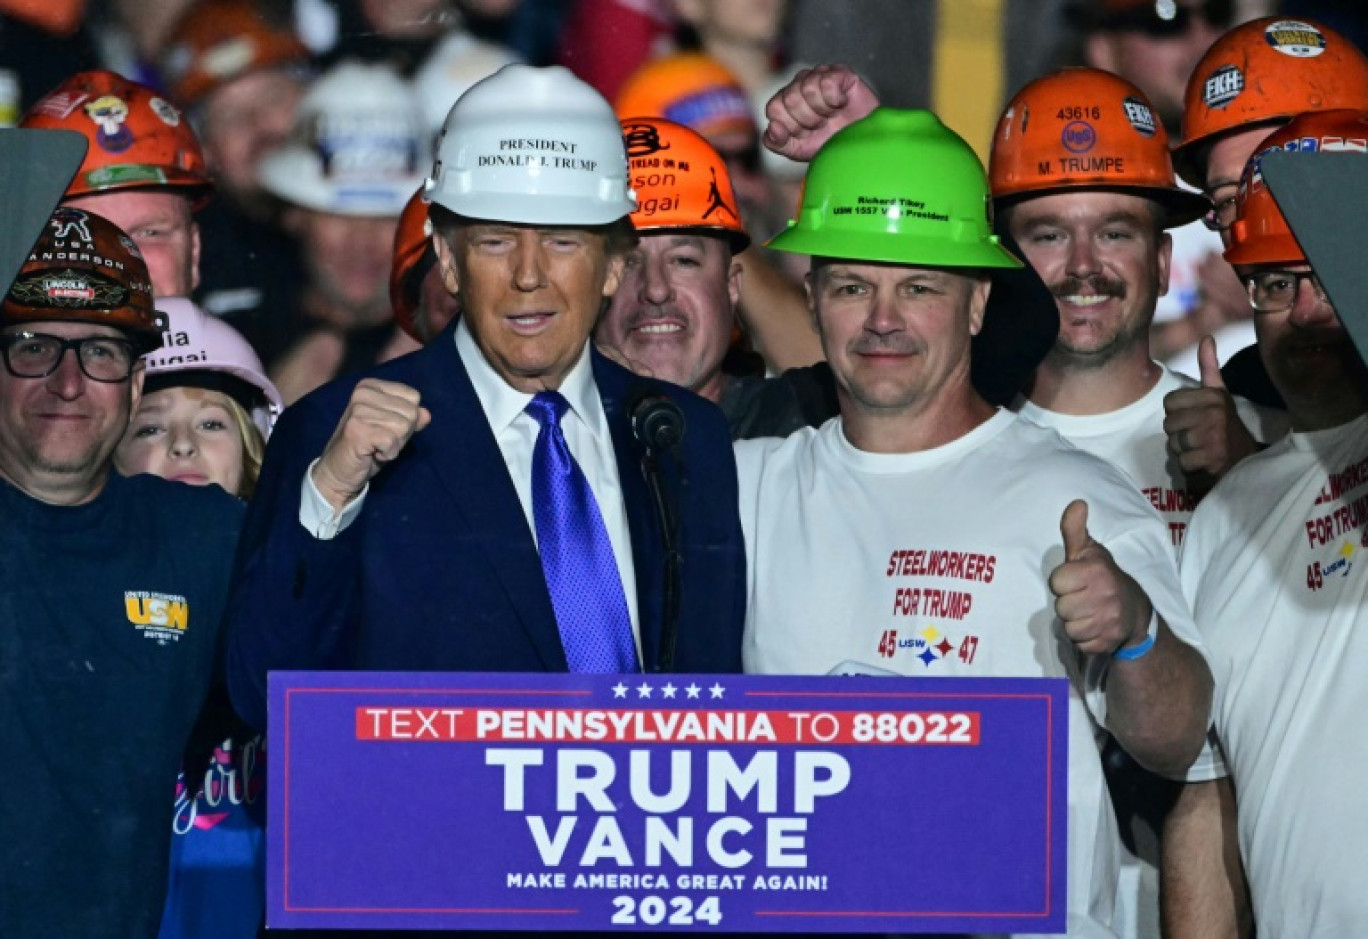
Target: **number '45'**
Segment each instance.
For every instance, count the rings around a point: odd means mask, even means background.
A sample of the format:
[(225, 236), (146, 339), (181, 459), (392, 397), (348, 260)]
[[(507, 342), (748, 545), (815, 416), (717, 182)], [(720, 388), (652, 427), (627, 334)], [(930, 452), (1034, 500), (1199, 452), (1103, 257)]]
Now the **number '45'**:
[(1311, 562), (1307, 567), (1306, 583), (1308, 588), (1313, 591), (1322, 589), (1323, 585), (1323, 574), (1319, 562)]

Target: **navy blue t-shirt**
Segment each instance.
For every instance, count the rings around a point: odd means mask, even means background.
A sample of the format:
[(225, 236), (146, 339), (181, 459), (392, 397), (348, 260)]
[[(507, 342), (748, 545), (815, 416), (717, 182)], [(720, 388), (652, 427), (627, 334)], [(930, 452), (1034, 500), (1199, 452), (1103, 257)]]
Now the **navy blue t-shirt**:
[(167, 881), (168, 823), (180, 759), (212, 678), (242, 505), (218, 487), (193, 487), (146, 475), (125, 479), (112, 473), (99, 497), (84, 506), (56, 507), (38, 501), (0, 481), (0, 936), (156, 936)]

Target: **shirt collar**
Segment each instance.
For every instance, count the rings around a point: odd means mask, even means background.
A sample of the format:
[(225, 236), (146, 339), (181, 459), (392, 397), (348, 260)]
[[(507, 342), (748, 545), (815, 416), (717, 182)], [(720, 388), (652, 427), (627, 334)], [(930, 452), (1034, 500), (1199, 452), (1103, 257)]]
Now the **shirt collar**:
[[(468, 328), (463, 317), (458, 323), (455, 333), (457, 352), (469, 376), (488, 423), (497, 436), (523, 414), (533, 395), (513, 388), (491, 367)], [(601, 442), (607, 438), (606, 418), (594, 379), (588, 339), (579, 357), (565, 377), (558, 390), (567, 401), (572, 411), (597, 441)]]

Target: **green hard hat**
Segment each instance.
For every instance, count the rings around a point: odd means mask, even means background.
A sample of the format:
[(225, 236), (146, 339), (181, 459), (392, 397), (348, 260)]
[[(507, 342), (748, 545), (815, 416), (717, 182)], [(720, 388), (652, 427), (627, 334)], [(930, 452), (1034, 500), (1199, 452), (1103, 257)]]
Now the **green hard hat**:
[(1019, 268), (1023, 263), (1002, 247), (991, 226), (989, 186), (982, 165), (969, 145), (928, 110), (905, 110), (882, 107), (834, 135), (813, 157), (803, 186), (798, 219), (769, 241), (768, 247), (781, 251), (842, 259), (936, 267)]

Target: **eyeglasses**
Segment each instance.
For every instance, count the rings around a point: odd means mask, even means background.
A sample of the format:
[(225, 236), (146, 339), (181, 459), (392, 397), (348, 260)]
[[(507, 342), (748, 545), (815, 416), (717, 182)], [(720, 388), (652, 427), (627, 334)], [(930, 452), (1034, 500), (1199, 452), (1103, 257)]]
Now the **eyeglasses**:
[(6, 368), (14, 377), (35, 379), (47, 377), (56, 371), (67, 350), (74, 350), (81, 370), (85, 376), (97, 382), (114, 383), (127, 381), (138, 359), (132, 343), (122, 339), (101, 336), (71, 339), (33, 332), (19, 332), (0, 336), (0, 351)]
[(1201, 218), (1205, 227), (1214, 232), (1220, 232), (1228, 230), (1237, 218), (1237, 194), (1233, 191), (1232, 194), (1218, 201), (1213, 201), (1213, 207)]
[(1113, 31), (1135, 32), (1158, 38), (1181, 36), (1194, 25), (1195, 20), (1199, 18), (1212, 28), (1224, 31), (1230, 27), (1234, 18), (1234, 0), (1207, 0), (1199, 4), (1185, 5), (1174, 0), (1155, 0), (1155, 2), (1135, 5), (1126, 9), (1105, 14), (1100, 19), (1099, 27)]
[(1319, 301), (1327, 302), (1327, 297), (1317, 277), (1313, 272), (1273, 271), (1263, 271), (1244, 278), (1251, 305), (1258, 313), (1282, 313), (1292, 309), (1303, 281), (1309, 281)]

